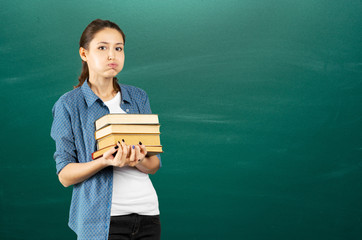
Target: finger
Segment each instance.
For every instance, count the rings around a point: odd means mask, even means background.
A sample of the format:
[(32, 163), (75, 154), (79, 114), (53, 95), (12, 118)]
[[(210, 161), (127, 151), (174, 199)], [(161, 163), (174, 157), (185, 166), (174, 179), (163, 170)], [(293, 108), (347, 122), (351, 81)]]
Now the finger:
[(131, 154), (131, 148), (132, 146), (131, 145), (127, 145), (127, 154), (128, 155), (125, 157), (129, 159)]
[(136, 145), (135, 147), (134, 145), (135, 157), (135, 161), (137, 161), (138, 162), (140, 158), (141, 153), (140, 152), (140, 146)]
[(105, 158), (107, 158), (112, 155), (115, 156), (115, 155), (118, 150), (118, 146), (116, 144), (115, 146), (104, 153), (103, 156)]
[(118, 140), (117, 145), (118, 150), (115, 156), (116, 159), (119, 160), (120, 160), (123, 153), (123, 151), (121, 143), (120, 143)]
[(125, 160), (128, 154), (128, 147), (124, 142), (123, 140), (122, 142), (122, 152), (123, 150), (122, 155), (122, 160)]
[(130, 161), (135, 161), (135, 147), (136, 146), (132, 145), (131, 150)]
[(137, 145), (135, 147), (135, 154), (136, 152), (135, 156), (136, 154), (135, 158), (137, 162), (138, 160), (138, 162), (142, 159), (143, 159), (144, 156), (143, 156), (140, 151), (140, 147), (141, 146)]
[(145, 145), (144, 145), (140, 142), (142, 144), (139, 144), (140, 148), (140, 152), (144, 155), (146, 156), (147, 154), (147, 150)]

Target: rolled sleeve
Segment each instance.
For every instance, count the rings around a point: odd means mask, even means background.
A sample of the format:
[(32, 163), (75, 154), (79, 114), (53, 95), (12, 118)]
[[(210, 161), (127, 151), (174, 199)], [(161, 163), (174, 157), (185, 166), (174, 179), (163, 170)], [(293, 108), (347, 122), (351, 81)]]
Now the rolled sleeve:
[(56, 165), (57, 174), (67, 165), (77, 161), (77, 154), (74, 139), (74, 135), (72, 131), (71, 123), (71, 119), (68, 111), (64, 103), (60, 98), (55, 104), (52, 111), (53, 115), (53, 121), (51, 131), (51, 136), (54, 140), (56, 144), (56, 150), (54, 154), (54, 158)]

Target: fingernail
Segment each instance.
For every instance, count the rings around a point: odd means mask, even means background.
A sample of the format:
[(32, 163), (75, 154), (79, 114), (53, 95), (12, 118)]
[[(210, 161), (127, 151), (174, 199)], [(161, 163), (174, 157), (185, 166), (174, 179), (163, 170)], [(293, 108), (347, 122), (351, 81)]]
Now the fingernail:
[(139, 145), (142, 145), (142, 143), (143, 142), (139, 141)]
[(135, 147), (133, 144), (132, 146), (133, 150)]
[(122, 138), (122, 142), (125, 142), (124, 138), (123, 140)]
[(118, 149), (120, 147), (117, 145), (116, 144), (115, 149)]

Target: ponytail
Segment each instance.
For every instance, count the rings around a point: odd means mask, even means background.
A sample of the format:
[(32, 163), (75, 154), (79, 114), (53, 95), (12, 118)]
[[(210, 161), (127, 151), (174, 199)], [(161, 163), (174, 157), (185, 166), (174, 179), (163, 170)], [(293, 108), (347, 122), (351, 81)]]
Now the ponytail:
[(82, 86), (86, 79), (89, 78), (89, 71), (87, 63), (88, 62), (82, 61), (82, 70), (80, 75), (78, 79), (79, 81), (78, 85), (76, 86), (74, 86), (74, 88), (78, 88), (78, 87)]

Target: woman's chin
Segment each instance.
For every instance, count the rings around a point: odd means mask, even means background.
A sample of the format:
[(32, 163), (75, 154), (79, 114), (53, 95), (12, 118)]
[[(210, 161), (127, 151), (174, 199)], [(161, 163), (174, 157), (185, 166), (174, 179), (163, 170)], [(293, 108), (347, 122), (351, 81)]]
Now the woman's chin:
[(106, 74), (102, 76), (105, 78), (113, 78), (117, 76), (118, 72), (114, 74)]
[(113, 70), (113, 71), (108, 72), (110, 73), (105, 74), (104, 78), (105, 77), (108, 78), (112, 78), (117, 76), (117, 75), (120, 71)]

